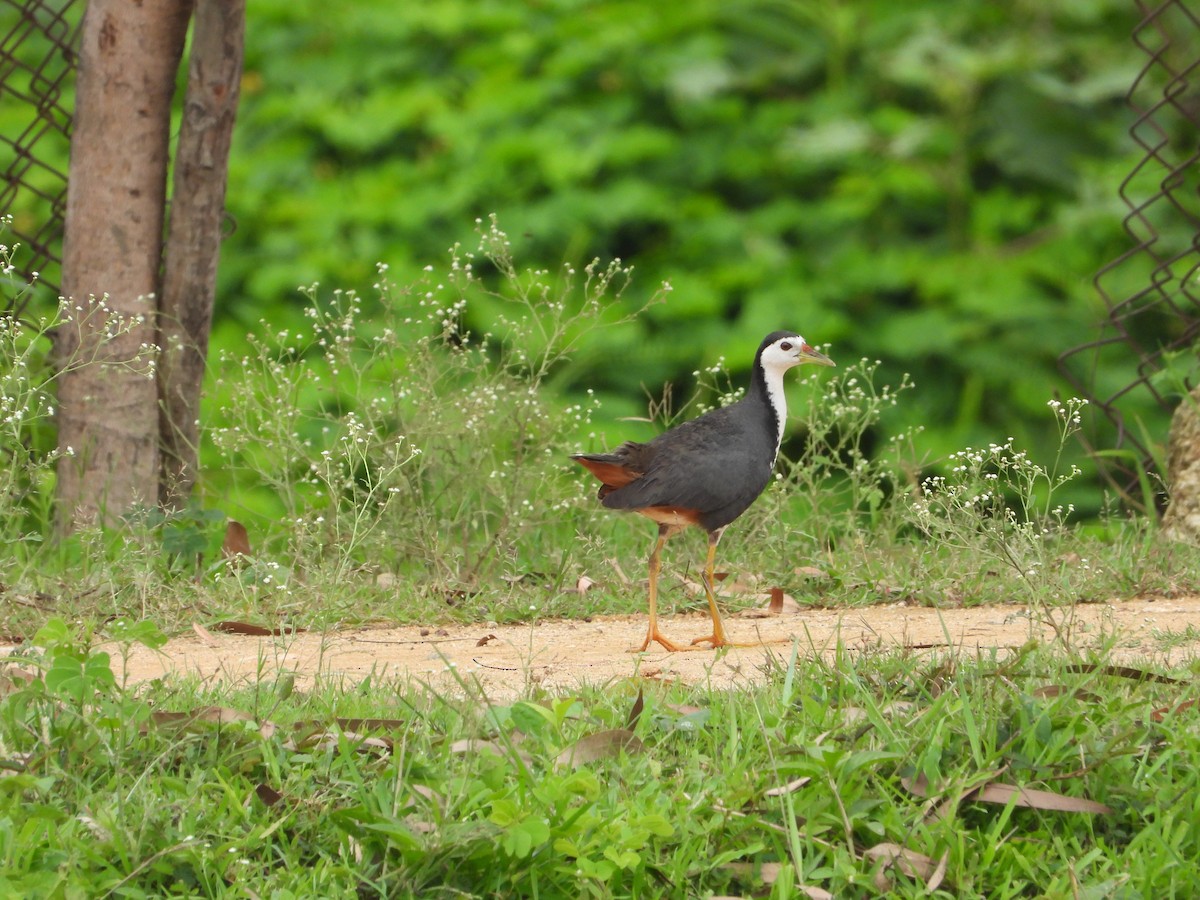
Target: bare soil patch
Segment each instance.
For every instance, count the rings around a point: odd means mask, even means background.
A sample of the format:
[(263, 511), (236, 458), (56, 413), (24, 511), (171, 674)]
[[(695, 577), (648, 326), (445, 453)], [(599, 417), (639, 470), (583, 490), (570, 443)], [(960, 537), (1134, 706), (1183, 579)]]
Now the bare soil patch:
[[(916, 652), (975, 652), (1019, 647), (1032, 637), (1052, 642), (1055, 630), (1018, 604), (958, 609), (881, 606), (848, 610), (808, 609), (775, 617), (730, 616), (726, 623), (732, 639), (752, 646), (667, 654), (656, 645), (643, 654), (629, 651), (645, 637), (646, 616), (597, 617), (589, 621), (554, 621), (502, 626), (494, 624), (363, 628), (265, 638), (198, 631), (175, 638), (157, 652), (137, 645), (123, 660), (114, 646), (114, 666), (132, 683), (176, 674), (241, 685), (291, 672), (301, 686), (323, 678), (355, 684), (369, 675), (426, 684), (438, 690), (456, 690), (458, 677), (478, 683), (492, 700), (510, 700), (536, 685), (559, 693), (634, 676), (724, 687), (763, 680), (772, 658), (787, 660), (794, 640), (803, 655), (832, 655), (840, 645), (852, 654), (902, 646)], [(1056, 610), (1054, 618), (1076, 649), (1114, 638), (1116, 660), (1128, 664), (1177, 665), (1200, 654), (1200, 641), (1182, 639), (1200, 635), (1200, 596), (1077, 605), (1073, 610)], [(707, 616), (681, 615), (663, 619), (664, 632), (678, 642), (706, 633)]]

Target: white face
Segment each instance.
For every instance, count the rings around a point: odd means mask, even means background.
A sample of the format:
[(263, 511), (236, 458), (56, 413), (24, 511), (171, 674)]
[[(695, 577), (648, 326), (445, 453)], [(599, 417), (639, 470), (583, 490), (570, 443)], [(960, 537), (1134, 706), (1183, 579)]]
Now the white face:
[(801, 337), (797, 335), (779, 339), (770, 345), (763, 351), (761, 359), (763, 368), (769, 372), (781, 372), (804, 363), (811, 363), (823, 365), (834, 365), (830, 359), (812, 347)]

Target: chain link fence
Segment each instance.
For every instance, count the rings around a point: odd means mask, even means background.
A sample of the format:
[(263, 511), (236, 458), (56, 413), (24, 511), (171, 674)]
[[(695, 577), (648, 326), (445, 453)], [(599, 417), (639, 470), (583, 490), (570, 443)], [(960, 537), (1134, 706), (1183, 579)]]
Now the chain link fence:
[[(1194, 9), (1182, 0), (1151, 4), (1138, 2), (1141, 19), (1131, 37), (1147, 59), (1125, 97), (1136, 118), (1128, 131), (1141, 155), (1117, 192), (1126, 209), (1123, 224), (1133, 246), (1098, 272), (1093, 282), (1108, 311), (1097, 338), (1066, 351), (1059, 359), (1061, 371), (1115, 427), (1115, 442), (1104, 440), (1106, 453), (1099, 458), (1108, 481), (1131, 507), (1148, 507), (1141, 489), (1147, 475), (1162, 474), (1159, 447), (1166, 435), (1146, 434), (1138, 422), (1128, 420), (1122, 406), (1137, 394), (1168, 411), (1174, 408), (1180, 392), (1195, 386), (1194, 379), (1200, 372), (1194, 347), (1200, 334), (1200, 83), (1200, 22)], [(1130, 377), (1129, 360), (1137, 360), (1135, 376)]]
[[(1194, 348), (1200, 333), (1200, 84), (1200, 19), (1186, 0), (1169, 0), (1152, 5), (1138, 0), (1139, 22), (1131, 38), (1147, 59), (1126, 96), (1136, 118), (1128, 131), (1142, 155), (1117, 192), (1127, 211), (1123, 221), (1133, 247), (1099, 271), (1093, 282), (1108, 311), (1097, 338), (1065, 351), (1058, 360), (1063, 374), (1115, 427), (1115, 439), (1102, 441), (1109, 452), (1099, 458), (1108, 481), (1134, 506), (1144, 506), (1137, 488), (1146, 473), (1158, 471), (1156, 445), (1164, 436), (1144, 434), (1125, 419), (1123, 401), (1142, 392), (1167, 411), (1200, 371)], [(0, 0), (0, 167), (0, 213), (14, 213), (12, 235), (24, 248), (17, 261), (21, 276), (32, 277), (57, 294), (66, 190), (76, 51), (85, 0)], [(1129, 360), (1137, 360), (1135, 377), (1130, 377)]]
[[(13, 215), (11, 238), (23, 246), (14, 263), (22, 277), (36, 280), (57, 295), (66, 194), (69, 140), (74, 102), (74, 80), (79, 31), (85, 0), (0, 0), (0, 141), (0, 213)], [(29, 297), (26, 293), (18, 302), (22, 308), (7, 310), (20, 316)]]

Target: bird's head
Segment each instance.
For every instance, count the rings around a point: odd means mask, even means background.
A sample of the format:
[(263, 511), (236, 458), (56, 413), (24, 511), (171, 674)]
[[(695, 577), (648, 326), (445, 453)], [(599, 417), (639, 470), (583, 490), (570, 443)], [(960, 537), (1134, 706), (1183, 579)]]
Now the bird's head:
[(810, 345), (797, 333), (785, 331), (779, 331), (768, 335), (761, 344), (758, 354), (758, 361), (764, 370), (781, 372), (798, 365), (808, 363), (826, 366), (836, 366), (830, 358)]

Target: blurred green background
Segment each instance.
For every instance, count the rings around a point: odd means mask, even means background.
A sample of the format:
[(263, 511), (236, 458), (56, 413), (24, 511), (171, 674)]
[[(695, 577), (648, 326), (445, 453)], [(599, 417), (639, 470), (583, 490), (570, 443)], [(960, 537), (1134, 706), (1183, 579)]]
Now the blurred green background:
[[(399, 285), (417, 280), (426, 264), (444, 268), (452, 244), (474, 245), (475, 219), (497, 214), (519, 264), (549, 268), (617, 256), (636, 267), (626, 302), (635, 309), (668, 280), (671, 297), (627, 326), (595, 333), (553, 383), (567, 396), (592, 388), (608, 399), (602, 415), (633, 415), (668, 381), (689, 386), (694, 370), (722, 356), (742, 371), (763, 333), (793, 327), (843, 361), (881, 359), (880, 380), (894, 384), (911, 372), (917, 388), (905, 394), (895, 425), (922, 424), (918, 462), (1011, 436), (1036, 454), (1052, 453), (1057, 434), (1046, 401), (1071, 392), (1057, 370), (1057, 354), (1095, 337), (1105, 309), (1090, 282), (1097, 269), (1129, 248), (1116, 189), (1135, 163), (1124, 96), (1145, 59), (1129, 38), (1138, 13), (1128, 0), (981, 2), (775, 2), (698, 0), (678, 5), (609, 0), (354, 2), (332, 7), (316, 0), (255, 0), (249, 5), (244, 84), (231, 164), (228, 207), (233, 227), (223, 249), (213, 348), (235, 351), (262, 319), (277, 328), (301, 327), (305, 302), (298, 285), (359, 290), (369, 309), (379, 260)], [(1137, 360), (1115, 358), (1097, 375), (1109, 389), (1132, 378)], [(1133, 397), (1128, 413), (1165, 439), (1166, 416)], [(1076, 505), (1095, 513), (1102, 502), (1097, 478)], [(645, 433), (615, 424), (604, 432), (614, 440)], [(486, 312), (474, 309), (468, 324), (487, 331)], [(220, 403), (207, 412), (219, 425)]]

